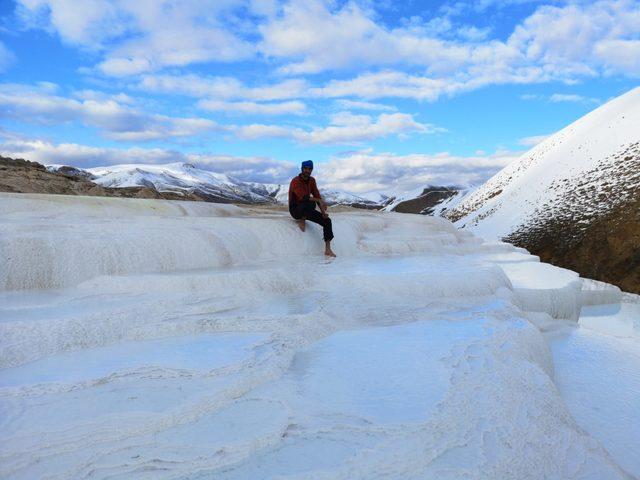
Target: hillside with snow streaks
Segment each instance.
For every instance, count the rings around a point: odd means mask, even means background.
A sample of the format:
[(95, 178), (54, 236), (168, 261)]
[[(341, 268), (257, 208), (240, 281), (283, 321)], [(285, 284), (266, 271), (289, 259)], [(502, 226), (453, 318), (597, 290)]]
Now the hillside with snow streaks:
[(0, 194), (0, 433), (0, 477), (8, 479), (59, 478), (134, 479), (245, 479), (249, 478), (414, 479), (628, 479), (640, 475), (638, 409), (640, 355), (639, 300), (609, 285), (582, 279), (574, 272), (544, 264), (523, 250), (504, 243), (486, 242), (438, 217), (360, 211), (333, 214), (335, 260), (323, 258), (321, 232), (313, 224), (302, 233), (286, 212), (209, 203), (25, 194)]
[(485, 238), (502, 239), (540, 256), (542, 260), (577, 271), (584, 276), (615, 284), (628, 292), (640, 293), (640, 88), (636, 88), (598, 108), (546, 140), (516, 161), (509, 165), (478, 189), (465, 197), (456, 208), (443, 213), (447, 218)]
[(501, 238), (530, 227), (534, 224), (551, 219), (555, 216), (574, 217), (577, 222), (585, 222), (640, 193), (640, 86), (608, 102), (542, 142), (517, 160), (506, 167), (464, 199), (456, 208), (444, 215), (458, 224), (488, 238)]

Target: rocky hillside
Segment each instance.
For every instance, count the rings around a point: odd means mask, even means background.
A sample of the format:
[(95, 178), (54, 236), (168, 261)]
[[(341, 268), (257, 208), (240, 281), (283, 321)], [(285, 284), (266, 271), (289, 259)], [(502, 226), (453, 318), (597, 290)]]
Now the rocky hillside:
[(640, 126), (640, 88), (636, 88), (602, 106), (550, 137), (500, 172), (444, 215), (461, 227), (467, 228), (486, 238), (499, 238), (525, 248), (545, 261), (577, 271), (583, 276), (613, 283), (630, 292), (640, 293)]
[(180, 195), (169, 192), (159, 192), (152, 188), (141, 186), (122, 188), (114, 188), (104, 187), (93, 182), (89, 179), (84, 171), (70, 167), (62, 168), (56, 171), (50, 171), (44, 166), (38, 163), (22, 159), (14, 159), (0, 156), (0, 191), (18, 193), (36, 193), (99, 196), (168, 199), (172, 200), (176, 199), (198, 201), (206, 200), (194, 194)]
[[(577, 271), (583, 276), (615, 284), (627, 291), (640, 294), (640, 142), (615, 155), (613, 162), (603, 162), (602, 166), (572, 183), (559, 204), (543, 204), (534, 217), (505, 237), (506, 241), (526, 248), (544, 261)], [(620, 178), (625, 178), (626, 182), (619, 182)]]
[(410, 213), (428, 215), (440, 215), (441, 212), (452, 206), (451, 202), (463, 192), (458, 188), (452, 187), (428, 186), (428, 187), (404, 194), (391, 199), (388, 205), (385, 206), (384, 211), (394, 211), (400, 213)]

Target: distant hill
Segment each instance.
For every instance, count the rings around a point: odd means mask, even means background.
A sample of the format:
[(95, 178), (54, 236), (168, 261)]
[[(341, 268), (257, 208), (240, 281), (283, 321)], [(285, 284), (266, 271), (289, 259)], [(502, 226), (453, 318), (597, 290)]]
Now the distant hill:
[(393, 211), (401, 213), (409, 213), (439, 216), (446, 210), (455, 206), (466, 190), (454, 187), (430, 186), (425, 188), (420, 188), (391, 198), (384, 208), (384, 211)]
[[(226, 175), (200, 169), (190, 163), (175, 163), (163, 165), (154, 165), (132, 164), (82, 169), (66, 165), (50, 165), (46, 167), (38, 163), (25, 160), (0, 157), (0, 171), (2, 175), (0, 182), (0, 191), (24, 193), (46, 193), (76, 195), (89, 195), (200, 201), (223, 203), (256, 204), (286, 204), (288, 200), (288, 185), (280, 184), (265, 184), (254, 182), (244, 182)], [(329, 205), (342, 205), (367, 209), (381, 209), (383, 204), (345, 191), (322, 189), (321, 193)]]
[(64, 167), (52, 172), (41, 164), (22, 159), (16, 159), (0, 156), (0, 191), (4, 192), (79, 195), (121, 197), (176, 199), (203, 200), (192, 195), (185, 197), (169, 193), (159, 193), (154, 189), (142, 186), (138, 186), (123, 188), (112, 188), (104, 187), (93, 182), (87, 172), (71, 167)]

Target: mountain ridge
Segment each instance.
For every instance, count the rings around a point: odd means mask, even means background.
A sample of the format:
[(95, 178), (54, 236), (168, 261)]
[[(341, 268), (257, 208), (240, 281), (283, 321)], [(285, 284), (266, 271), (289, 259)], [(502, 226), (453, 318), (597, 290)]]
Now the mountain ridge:
[(640, 86), (616, 98), (589, 113), (548, 138), (502, 170), (462, 200), (454, 209), (445, 212), (444, 216), (462, 228), (467, 228), (486, 238), (500, 239), (524, 248), (547, 262), (577, 271), (584, 276), (615, 284), (630, 292), (640, 293), (640, 127)]

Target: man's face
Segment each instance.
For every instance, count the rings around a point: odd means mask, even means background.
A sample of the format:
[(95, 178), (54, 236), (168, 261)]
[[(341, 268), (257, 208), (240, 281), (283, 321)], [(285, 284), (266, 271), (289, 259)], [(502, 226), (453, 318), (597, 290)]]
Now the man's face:
[(310, 178), (312, 172), (312, 168), (308, 167), (303, 167), (302, 170), (301, 174), (304, 179), (309, 179), (309, 176)]

